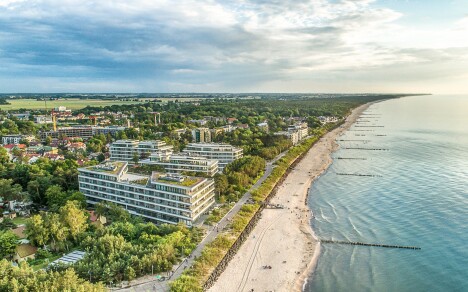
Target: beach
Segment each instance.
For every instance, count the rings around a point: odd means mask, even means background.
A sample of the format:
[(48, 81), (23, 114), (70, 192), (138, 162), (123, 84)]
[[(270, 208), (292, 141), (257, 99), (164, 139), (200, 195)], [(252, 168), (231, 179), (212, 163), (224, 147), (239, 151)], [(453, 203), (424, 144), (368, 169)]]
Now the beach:
[(302, 160), (291, 171), (279, 188), (271, 203), (280, 205), (284, 208), (265, 209), (257, 225), (213, 287), (209, 291), (259, 291), (301, 291), (306, 281), (314, 269), (320, 252), (320, 243), (318, 243), (310, 224), (312, 214), (306, 203), (308, 190), (314, 180), (324, 172), (332, 162), (331, 153), (337, 149), (336, 138), (353, 124), (363, 111), (369, 107), (370, 103), (355, 108), (347, 118), (343, 125), (325, 135), (311, 148)]

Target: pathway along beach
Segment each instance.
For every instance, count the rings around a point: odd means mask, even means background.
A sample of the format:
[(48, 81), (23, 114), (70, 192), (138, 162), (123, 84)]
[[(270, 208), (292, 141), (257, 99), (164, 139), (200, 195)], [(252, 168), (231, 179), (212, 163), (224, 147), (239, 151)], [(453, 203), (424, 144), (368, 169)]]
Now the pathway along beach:
[(263, 209), (262, 217), (243, 245), (213, 287), (207, 290), (211, 292), (258, 291), (301, 291), (304, 284), (310, 274), (314, 269), (320, 252), (320, 246), (315, 237), (310, 222), (312, 214), (306, 203), (308, 190), (312, 182), (325, 171), (332, 162), (331, 153), (335, 151), (338, 146), (335, 140), (341, 133), (348, 129), (371, 103), (367, 103), (353, 110), (342, 126), (328, 133), (313, 146), (302, 160), (290, 173), (279, 188), (271, 203), (284, 205), (285, 209)]

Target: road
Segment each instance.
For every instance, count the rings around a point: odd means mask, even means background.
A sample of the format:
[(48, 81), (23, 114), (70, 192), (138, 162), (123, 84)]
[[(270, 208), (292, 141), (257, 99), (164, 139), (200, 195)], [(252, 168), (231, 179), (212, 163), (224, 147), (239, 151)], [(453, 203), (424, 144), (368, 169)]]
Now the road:
[(271, 173), (274, 168), (274, 163), (285, 155), (286, 151), (277, 156), (271, 161), (267, 162), (264, 173), (258, 180), (242, 197), (222, 219), (214, 226), (208, 230), (208, 232), (192, 253), (190, 257), (183, 259), (180, 265), (176, 269), (169, 280), (163, 281), (159, 281), (153, 277), (148, 276), (135, 280), (131, 287), (120, 289), (112, 289), (115, 291), (151, 291), (164, 292), (169, 291), (169, 282), (174, 280), (181, 276), (182, 272), (193, 264), (195, 257), (199, 257), (204, 247), (215, 239), (219, 231), (223, 230), (229, 222), (229, 219), (238, 213), (241, 208), (251, 197), (251, 192), (259, 187)]

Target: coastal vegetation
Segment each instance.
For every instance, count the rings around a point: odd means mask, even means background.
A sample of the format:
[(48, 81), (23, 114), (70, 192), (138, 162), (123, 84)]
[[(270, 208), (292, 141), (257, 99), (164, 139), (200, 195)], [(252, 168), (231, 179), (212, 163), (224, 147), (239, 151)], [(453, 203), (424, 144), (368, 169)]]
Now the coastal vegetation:
[(313, 136), (302, 143), (291, 148), (281, 159), (277, 161), (276, 166), (272, 172), (262, 184), (256, 190), (252, 191), (253, 204), (245, 204), (237, 214), (232, 218), (232, 222), (227, 230), (216, 237), (215, 240), (205, 246), (200, 257), (197, 258), (192, 266), (188, 269), (177, 279), (171, 283), (171, 291), (177, 292), (188, 291), (203, 291), (203, 285), (211, 273), (224, 257), (233, 244), (259, 209), (262, 203), (272, 191), (281, 178), (286, 174), (288, 169), (295, 160), (305, 153), (331, 128), (338, 125), (335, 124), (316, 130)]

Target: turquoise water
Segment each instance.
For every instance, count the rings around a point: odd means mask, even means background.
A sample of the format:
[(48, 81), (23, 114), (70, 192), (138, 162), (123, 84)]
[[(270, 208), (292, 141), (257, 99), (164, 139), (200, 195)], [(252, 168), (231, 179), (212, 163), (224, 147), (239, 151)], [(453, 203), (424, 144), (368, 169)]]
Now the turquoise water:
[[(355, 125), (338, 139), (341, 147), (333, 156), (334, 162), (323, 176), (312, 186), (309, 198), (309, 204), (315, 215), (311, 225), (319, 238), (410, 246), (420, 246), (421, 250), (411, 250), (329, 244), (322, 244), (321, 253), (316, 270), (304, 291), (468, 291), (468, 97), (456, 96), (418, 96), (385, 101), (372, 105)], [(336, 173), (380, 175), (382, 177), (341, 176)], [(346, 147), (374, 148), (387, 150), (353, 150)], [(361, 160), (337, 159), (339, 158), (361, 158)]]

